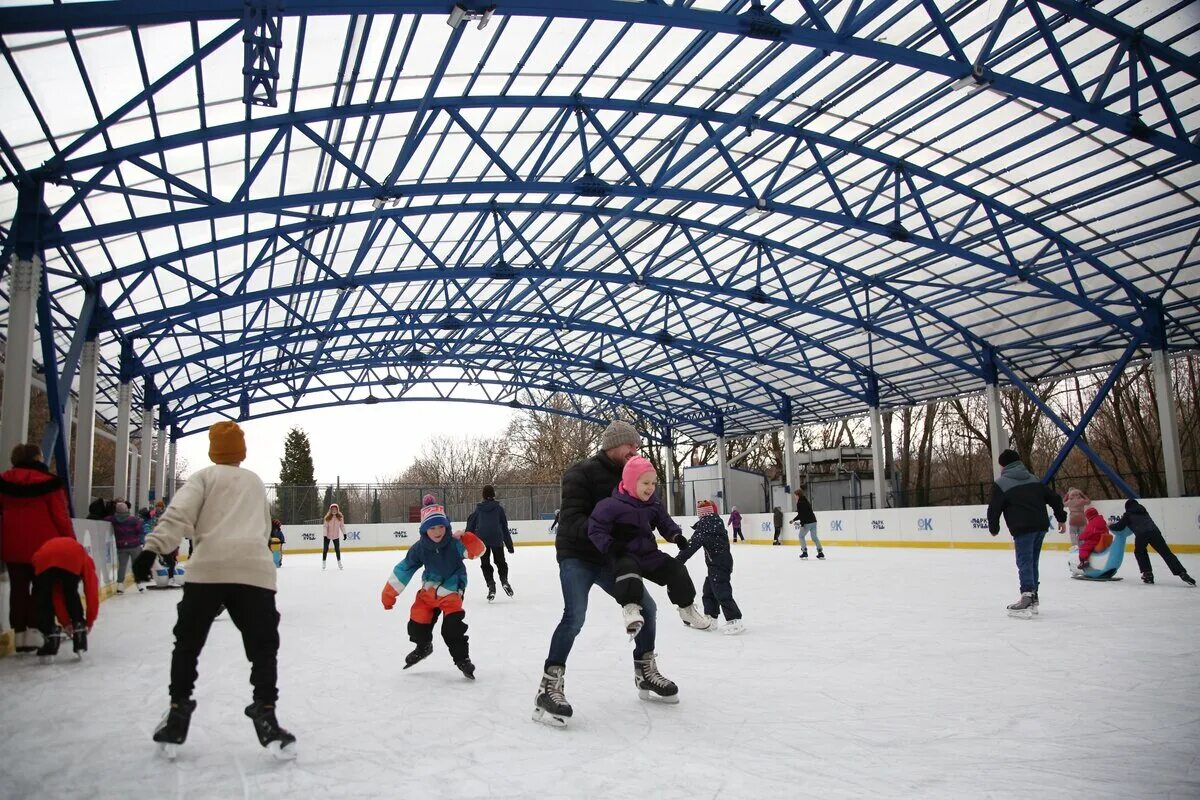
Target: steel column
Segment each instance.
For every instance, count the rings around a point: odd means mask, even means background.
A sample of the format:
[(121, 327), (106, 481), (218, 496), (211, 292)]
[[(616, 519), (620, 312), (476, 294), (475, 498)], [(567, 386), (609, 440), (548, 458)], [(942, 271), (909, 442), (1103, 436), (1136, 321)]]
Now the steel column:
[(0, 460), (6, 467), (12, 450), (16, 445), (24, 443), (28, 435), (32, 376), (34, 329), (37, 301), (41, 279), (42, 262), (36, 254), (30, 258), (14, 258), (10, 275), (8, 319), (5, 348), (3, 398), (0, 413)]
[(155, 464), (155, 477), (156, 499), (166, 499), (166, 478), (167, 442), (168, 430), (165, 422), (167, 415), (160, 410), (157, 443), (157, 452)]
[(130, 490), (130, 454), (129, 450), (131, 422), (132, 396), (132, 388), (129, 382), (123, 380), (118, 387), (118, 419), (115, 444), (114, 485), (113, 499), (126, 499), (133, 502)]
[(1157, 409), (1161, 436), (1168, 497), (1181, 497), (1184, 493), (1184, 486), (1181, 450), (1170, 359), (1166, 349), (1153, 349), (1151, 359), (1153, 368), (1155, 389), (1157, 397)]
[(869, 407), (869, 412), (872, 435), (871, 439), (874, 482), (875, 508), (880, 509), (887, 507), (886, 487), (884, 473), (885, 467), (883, 445), (881, 412), (877, 404)]
[(150, 496), (151, 486), (151, 471), (153, 456), (153, 443), (155, 410), (152, 405), (143, 409), (142, 415), (141, 438), (138, 471), (138, 487), (137, 503), (139, 507), (152, 505)]
[(93, 340), (85, 342), (80, 355), (78, 417), (75, 447), (73, 488), (76, 513), (82, 513), (89, 506), (91, 499), (95, 429), (98, 356), (97, 343)]

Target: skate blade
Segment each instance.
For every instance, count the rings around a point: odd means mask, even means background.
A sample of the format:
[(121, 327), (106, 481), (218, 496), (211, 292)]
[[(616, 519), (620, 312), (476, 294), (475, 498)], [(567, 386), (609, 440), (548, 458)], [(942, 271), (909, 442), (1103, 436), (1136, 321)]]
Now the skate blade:
[(287, 761), (294, 760), (298, 754), (295, 742), (286, 745), (286, 746), (277, 741), (272, 741), (265, 747), (268, 751), (276, 760)]
[(558, 728), (563, 728), (567, 727), (567, 721), (565, 717), (553, 714), (541, 708), (535, 708), (532, 716), (532, 720), (551, 727)]
[(54, 663), (55, 657), (43, 655), (44, 656), (38, 656), (38, 660), (40, 664), (45, 665), (50, 665)]
[(1008, 617), (1016, 619), (1033, 619), (1033, 613), (1026, 611), (1012, 611), (1008, 611)]
[(730, 636), (741, 635), (746, 630), (743, 628), (740, 629), (722, 629), (721, 632), (723, 635)]
[(630, 640), (632, 640), (639, 634), (641, 629), (642, 629), (643, 623), (635, 623), (626, 627), (626, 632), (629, 636)]
[(159, 743), (159, 752), (168, 761), (174, 762), (177, 758), (179, 745), (167, 743)]
[(639, 691), (639, 698), (646, 701), (656, 702), (664, 704), (677, 704), (680, 702), (677, 694), (668, 696), (659, 695), (648, 690), (643, 689)]

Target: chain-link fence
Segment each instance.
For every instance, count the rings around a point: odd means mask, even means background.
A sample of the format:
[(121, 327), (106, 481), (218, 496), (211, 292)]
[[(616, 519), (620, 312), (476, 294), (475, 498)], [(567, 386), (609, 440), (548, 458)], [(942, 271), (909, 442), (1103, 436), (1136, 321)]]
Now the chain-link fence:
[[(465, 486), (422, 484), (321, 484), (311, 486), (294, 486), (268, 483), (266, 487), (274, 516), (286, 524), (308, 524), (321, 522), (330, 502), (336, 502), (347, 521), (358, 523), (418, 522), (423, 495), (432, 494), (445, 506), (447, 513), (456, 525), (464, 522), (482, 499), (481, 486)], [(559, 485), (495, 484), (496, 498), (503, 506), (509, 519), (533, 519), (552, 518), (560, 504), (561, 490)]]

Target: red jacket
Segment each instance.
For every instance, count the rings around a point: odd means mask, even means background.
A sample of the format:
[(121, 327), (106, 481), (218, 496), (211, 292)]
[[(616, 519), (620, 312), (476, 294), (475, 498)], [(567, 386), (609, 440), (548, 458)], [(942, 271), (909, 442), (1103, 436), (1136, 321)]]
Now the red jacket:
[(1093, 507), (1088, 507), (1085, 512), (1087, 523), (1079, 539), (1079, 556), (1081, 561), (1088, 559), (1093, 552), (1103, 550), (1105, 546), (1102, 542), (1104, 536), (1109, 533), (1105, 518)]
[[(99, 600), (99, 586), (94, 562), (84, 547), (73, 537), (54, 537), (40, 547), (33, 557), (34, 573), (38, 575), (51, 568), (58, 568), (79, 576), (84, 584), (86, 599), (86, 620), (89, 631), (98, 616)], [(64, 626), (70, 626), (71, 620), (67, 612), (60, 585), (55, 587), (53, 598), (57, 617)]]
[(32, 563), (34, 554), (45, 542), (56, 537), (68, 537), (74, 542), (74, 534), (62, 481), (57, 477), (48, 473), (41, 464), (34, 467), (15, 467), (0, 474), (0, 559), (12, 563)]

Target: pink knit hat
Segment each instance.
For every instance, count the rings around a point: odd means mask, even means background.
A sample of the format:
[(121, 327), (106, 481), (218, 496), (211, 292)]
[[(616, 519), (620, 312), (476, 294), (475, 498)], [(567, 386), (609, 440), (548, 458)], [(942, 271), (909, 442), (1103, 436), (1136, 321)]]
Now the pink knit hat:
[(626, 461), (622, 473), (622, 477), (619, 487), (620, 491), (631, 496), (636, 496), (636, 486), (639, 479), (644, 473), (656, 471), (654, 467), (649, 460), (641, 456), (632, 456)]

